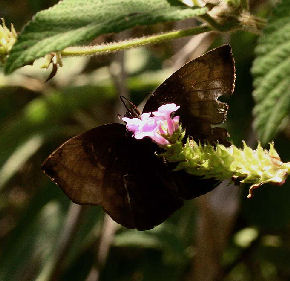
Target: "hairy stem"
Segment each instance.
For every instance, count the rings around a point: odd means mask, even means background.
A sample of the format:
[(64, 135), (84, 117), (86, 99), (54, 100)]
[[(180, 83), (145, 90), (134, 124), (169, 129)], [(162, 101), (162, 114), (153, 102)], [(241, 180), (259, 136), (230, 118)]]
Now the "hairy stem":
[(86, 47), (69, 47), (60, 52), (63, 57), (68, 56), (77, 56), (96, 55), (100, 55), (105, 53), (109, 53), (126, 49), (143, 46), (143, 45), (160, 43), (164, 41), (175, 39), (187, 36), (194, 35), (210, 31), (212, 30), (212, 27), (205, 25), (200, 26), (188, 29), (173, 31), (141, 38), (131, 39), (127, 41), (116, 42), (105, 45), (101, 45)]

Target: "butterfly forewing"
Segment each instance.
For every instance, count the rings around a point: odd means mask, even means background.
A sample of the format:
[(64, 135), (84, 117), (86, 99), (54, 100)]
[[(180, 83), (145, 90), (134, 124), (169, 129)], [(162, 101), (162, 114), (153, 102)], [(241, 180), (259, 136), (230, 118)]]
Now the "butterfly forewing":
[(137, 140), (127, 133), (124, 125), (118, 124), (107, 124), (93, 129), (71, 139), (66, 142), (47, 158), (42, 167), (45, 172), (53, 181), (59, 185), (72, 201), (81, 204), (88, 204), (101, 205), (110, 216), (117, 222), (129, 228), (149, 229), (162, 222), (184, 203), (178, 196), (174, 186), (168, 178), (168, 170), (163, 168), (161, 160), (154, 153), (158, 147), (148, 139), (144, 140)]
[[(221, 96), (228, 96), (233, 93), (235, 78), (235, 71), (234, 62), (230, 46), (226, 45), (213, 50), (198, 58), (186, 64), (172, 75), (159, 86), (149, 98), (144, 107), (143, 112), (148, 112), (157, 110), (159, 106), (168, 103), (175, 103), (181, 107), (176, 114), (180, 116), (180, 120), (188, 135), (192, 137), (197, 141), (208, 142), (214, 143), (218, 142), (229, 145), (227, 132), (224, 128), (212, 127), (225, 121), (228, 107), (226, 104), (217, 100)], [(219, 182), (213, 179), (204, 179), (190, 175), (183, 171), (179, 171), (172, 174), (179, 191), (179, 195), (184, 199), (192, 199), (208, 192), (215, 188)]]
[(187, 133), (197, 140), (215, 142), (217, 141), (227, 143), (227, 138), (225, 130), (218, 128), (212, 129), (211, 125), (215, 125), (223, 122), (226, 117), (228, 106), (224, 103), (217, 100), (221, 96), (228, 96), (232, 94), (234, 88), (235, 76), (235, 69), (230, 45), (226, 45), (215, 49), (196, 59), (186, 64), (172, 75), (160, 85), (150, 97), (144, 107), (143, 112), (149, 112), (157, 110), (159, 106), (168, 103), (175, 103), (181, 106), (177, 113), (180, 116), (183, 127), (186, 128)]

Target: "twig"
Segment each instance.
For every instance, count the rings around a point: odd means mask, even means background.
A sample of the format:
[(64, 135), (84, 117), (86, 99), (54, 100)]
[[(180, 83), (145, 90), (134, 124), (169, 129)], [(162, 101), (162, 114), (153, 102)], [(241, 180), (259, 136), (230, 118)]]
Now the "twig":
[(97, 257), (95, 266), (93, 267), (89, 273), (88, 278), (87, 276), (86, 281), (97, 281), (99, 280), (100, 274), (106, 262), (109, 251), (114, 238), (114, 235), (119, 226), (120, 225), (116, 224), (107, 214), (104, 217), (104, 222), (99, 240), (97, 251)]
[(55, 253), (54, 257), (53, 262), (49, 276), (47, 280), (50, 281), (54, 281), (58, 280), (62, 271), (66, 256), (69, 250), (69, 248), (79, 228), (83, 213), (85, 211), (85, 207), (71, 203), (69, 209), (64, 227), (59, 240), (59, 244)]

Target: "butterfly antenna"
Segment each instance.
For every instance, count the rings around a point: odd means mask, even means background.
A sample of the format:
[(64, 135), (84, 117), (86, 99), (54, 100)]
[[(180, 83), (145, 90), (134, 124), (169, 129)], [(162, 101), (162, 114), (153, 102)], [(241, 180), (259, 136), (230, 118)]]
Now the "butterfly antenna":
[(120, 96), (120, 99), (126, 109), (127, 112), (126, 112), (125, 116), (132, 118), (140, 118), (138, 117), (142, 114), (140, 112), (135, 105), (135, 104), (128, 99), (124, 96)]
[(122, 103), (128, 112), (128, 108), (126, 102), (130, 102), (129, 101), (125, 96), (120, 96), (120, 99)]

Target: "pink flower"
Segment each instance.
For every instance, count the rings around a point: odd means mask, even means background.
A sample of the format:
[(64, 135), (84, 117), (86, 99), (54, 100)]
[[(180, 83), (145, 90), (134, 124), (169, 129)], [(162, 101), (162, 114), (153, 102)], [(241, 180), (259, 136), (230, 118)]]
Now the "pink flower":
[(141, 139), (145, 137), (150, 137), (153, 141), (162, 146), (170, 144), (168, 140), (164, 137), (170, 136), (178, 129), (179, 125), (179, 115), (171, 119), (171, 114), (180, 108), (180, 107), (173, 104), (168, 104), (160, 106), (157, 111), (153, 112), (151, 117), (151, 113), (144, 113), (138, 118), (134, 118), (130, 119), (125, 117), (121, 119), (126, 122), (126, 126), (129, 131), (133, 132), (134, 137), (137, 139)]
[[(179, 116), (177, 116), (172, 119), (171, 118), (171, 114), (180, 108), (180, 106), (176, 106), (176, 104), (172, 103), (173, 104), (168, 104), (160, 106), (158, 109), (159, 110), (152, 113), (156, 118), (158, 120), (166, 121), (165, 128), (167, 127), (167, 133), (168, 134), (171, 136), (176, 129), (178, 128), (179, 124)], [(162, 134), (166, 134), (166, 133), (163, 133), (163, 128), (163, 127), (158, 129), (162, 132)], [(164, 125), (164, 121), (159, 124)]]

